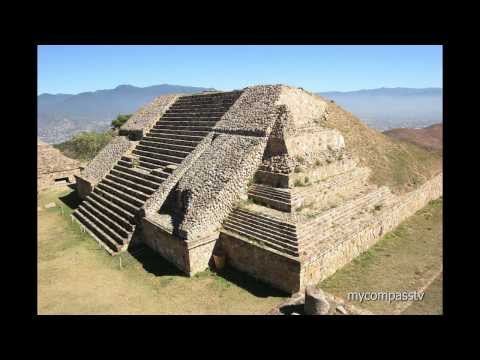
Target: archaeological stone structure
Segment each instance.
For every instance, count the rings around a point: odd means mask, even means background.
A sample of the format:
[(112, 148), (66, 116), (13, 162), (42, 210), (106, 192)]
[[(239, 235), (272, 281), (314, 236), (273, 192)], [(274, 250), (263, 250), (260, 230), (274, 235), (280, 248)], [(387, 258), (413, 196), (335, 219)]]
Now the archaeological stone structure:
[(144, 243), (189, 276), (205, 270), (215, 252), (224, 254), (228, 265), (290, 293), (294, 293), (329, 276), (375, 243), (382, 235), (434, 199), (442, 195), (442, 173), (413, 191), (402, 195), (393, 194), (388, 187), (377, 187), (369, 182), (370, 169), (360, 166), (356, 158), (346, 150), (344, 139), (340, 131), (322, 125), (329, 117), (329, 101), (300, 89), (282, 85), (250, 87), (236, 91), (161, 96), (135, 113), (120, 130), (119, 135), (94, 158), (77, 177), (77, 191), (84, 200), (74, 214), (75, 219), (111, 254), (115, 255), (136, 244)]
[(55, 185), (67, 184), (75, 182), (75, 175), (80, 174), (81, 166), (79, 161), (64, 156), (61, 152), (50, 145), (43, 142), (39, 139), (37, 139), (37, 189), (42, 190)]

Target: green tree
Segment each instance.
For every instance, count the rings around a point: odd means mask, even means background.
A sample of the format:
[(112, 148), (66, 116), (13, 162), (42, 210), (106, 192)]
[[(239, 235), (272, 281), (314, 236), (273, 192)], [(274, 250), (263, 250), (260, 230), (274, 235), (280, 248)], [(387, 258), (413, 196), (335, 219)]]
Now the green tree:
[(119, 128), (133, 115), (129, 114), (119, 114), (116, 119), (112, 121), (111, 125), (114, 130)]
[(102, 149), (113, 139), (113, 135), (110, 131), (102, 133), (92, 132), (82, 132), (75, 135), (69, 140), (54, 146), (61, 151), (65, 156), (80, 160), (92, 160), (98, 153)]

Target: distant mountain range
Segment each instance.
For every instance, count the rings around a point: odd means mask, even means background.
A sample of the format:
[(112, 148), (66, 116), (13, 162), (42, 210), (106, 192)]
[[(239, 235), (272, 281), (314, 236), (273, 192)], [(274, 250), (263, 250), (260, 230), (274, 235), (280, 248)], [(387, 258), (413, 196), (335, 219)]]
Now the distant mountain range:
[(443, 122), (442, 104), (443, 100), (443, 88), (379, 88), (345, 92), (323, 92), (318, 94), (328, 99), (333, 100), (345, 109), (354, 114), (371, 127), (375, 128), (382, 131), (394, 128), (420, 128), (433, 124)]
[[(127, 114), (135, 112), (142, 106), (160, 95), (172, 93), (192, 93), (216, 90), (212, 88), (194, 87), (164, 84), (142, 88), (130, 85), (120, 85), (113, 89), (101, 90), (76, 94), (42, 94), (38, 96), (38, 135), (40, 139), (48, 143), (57, 143), (67, 140), (74, 134), (81, 131), (103, 131), (109, 128), (111, 122), (119, 114)], [(323, 92), (318, 94), (326, 98), (333, 100), (347, 110), (353, 113), (370, 126), (379, 130), (387, 130), (393, 128), (410, 127), (422, 127), (435, 123), (442, 122), (442, 88), (380, 88), (345, 92)]]
[(135, 111), (158, 96), (173, 93), (192, 93), (215, 90), (211, 88), (194, 87), (164, 84), (142, 88), (129, 85), (120, 85), (113, 89), (93, 91), (76, 94), (42, 94), (38, 96), (37, 106), (38, 132), (39, 138), (48, 143), (57, 143), (68, 139), (74, 134), (80, 131), (103, 131), (109, 128), (111, 122), (119, 114), (129, 114)]

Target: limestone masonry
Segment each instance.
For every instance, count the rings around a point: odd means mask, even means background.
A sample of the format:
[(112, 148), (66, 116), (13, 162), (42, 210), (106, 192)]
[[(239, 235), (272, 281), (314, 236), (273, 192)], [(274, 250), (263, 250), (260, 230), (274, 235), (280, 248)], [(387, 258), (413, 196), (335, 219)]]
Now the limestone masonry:
[(384, 234), (430, 201), (442, 195), (442, 177), (441, 173), (414, 191), (401, 196), (393, 194), (388, 187), (377, 187), (369, 182), (370, 169), (358, 166), (357, 160), (346, 149), (341, 131), (320, 126), (329, 116), (329, 102), (302, 89), (281, 85), (248, 87), (240, 91), (160, 96), (137, 112), (122, 127), (117, 138), (104, 148), (77, 177), (78, 192), (84, 200), (73, 216), (110, 254), (115, 255), (138, 243), (144, 243), (187, 274), (192, 275), (207, 268), (214, 252), (223, 252), (229, 265), (287, 292), (294, 293), (329, 276), (371, 246)]
[(80, 162), (66, 157), (57, 149), (43, 142), (39, 139), (37, 139), (37, 189), (42, 190), (58, 184), (72, 183), (76, 181), (74, 176), (79, 174), (81, 166)]

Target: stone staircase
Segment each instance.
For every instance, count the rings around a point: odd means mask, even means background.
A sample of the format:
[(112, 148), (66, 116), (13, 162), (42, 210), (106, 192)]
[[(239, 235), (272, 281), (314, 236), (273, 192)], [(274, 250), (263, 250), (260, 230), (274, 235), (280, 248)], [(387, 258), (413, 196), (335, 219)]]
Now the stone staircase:
[(272, 218), (267, 216), (238, 208), (233, 210), (223, 224), (223, 229), (232, 233), (240, 235), (254, 241), (259, 245), (263, 247), (281, 254), (293, 257), (299, 257), (298, 246), (298, 238), (295, 225)]
[(259, 184), (252, 184), (248, 191), (248, 198), (252, 200), (256, 203), (264, 205), (280, 211), (291, 212), (298, 200), (297, 196), (292, 196), (290, 189), (276, 188), (271, 186)]
[(348, 234), (353, 234), (366, 224), (374, 220), (374, 212), (379, 210), (383, 207), (388, 206), (389, 202), (394, 196), (387, 187), (382, 187), (362, 194), (336, 208), (326, 211), (310, 221), (299, 225), (297, 229), (302, 256), (308, 256), (321, 253), (325, 249), (338, 240), (347, 238)]
[(148, 133), (140, 140), (132, 151), (121, 158), (113, 168), (95, 187), (92, 193), (87, 196), (73, 215), (81, 224), (110, 254), (114, 255), (126, 249), (132, 237), (138, 220), (137, 215), (147, 199), (157, 190), (162, 182), (166, 180), (174, 169), (194, 150), (197, 145), (210, 131), (240, 95), (240, 91), (233, 92), (184, 96), (180, 97), (165, 113)]
[(358, 193), (354, 198), (335, 208), (323, 212), (311, 220), (303, 223), (290, 223), (282, 220), (244, 209), (237, 208), (228, 216), (223, 225), (223, 232), (230, 233), (241, 239), (246, 238), (268, 251), (272, 251), (281, 255), (298, 259), (320, 254), (333, 244), (355, 234), (375, 219), (374, 212), (389, 206), (395, 197), (387, 187), (377, 188)]

